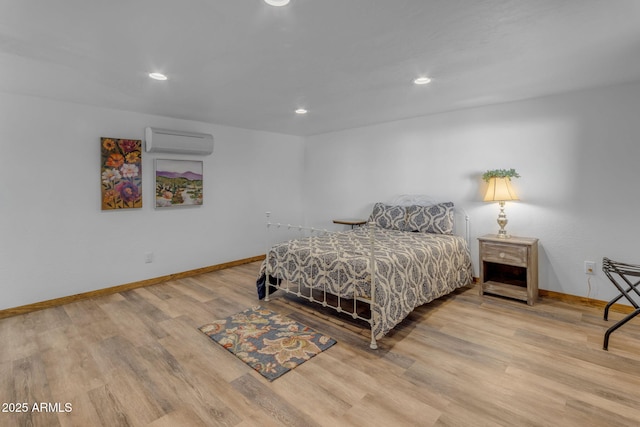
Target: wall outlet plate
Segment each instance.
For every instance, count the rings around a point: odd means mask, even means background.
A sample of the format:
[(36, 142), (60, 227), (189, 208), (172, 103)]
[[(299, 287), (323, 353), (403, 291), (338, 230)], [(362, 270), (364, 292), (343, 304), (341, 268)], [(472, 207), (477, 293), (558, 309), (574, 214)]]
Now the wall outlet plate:
[(585, 261), (584, 264), (584, 273), (587, 274), (592, 274), (590, 275), (596, 274), (596, 263), (593, 261)]

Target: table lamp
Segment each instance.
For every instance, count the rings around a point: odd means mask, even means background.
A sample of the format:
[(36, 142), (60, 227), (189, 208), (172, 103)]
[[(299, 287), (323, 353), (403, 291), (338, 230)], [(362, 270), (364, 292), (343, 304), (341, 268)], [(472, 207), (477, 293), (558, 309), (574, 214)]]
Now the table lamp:
[(494, 201), (499, 201), (500, 211), (497, 222), (500, 227), (497, 237), (500, 238), (506, 238), (510, 237), (506, 232), (505, 227), (508, 222), (504, 209), (506, 201), (510, 201), (519, 200), (514, 190), (511, 186), (510, 177), (490, 177), (488, 188), (484, 198), (485, 202)]

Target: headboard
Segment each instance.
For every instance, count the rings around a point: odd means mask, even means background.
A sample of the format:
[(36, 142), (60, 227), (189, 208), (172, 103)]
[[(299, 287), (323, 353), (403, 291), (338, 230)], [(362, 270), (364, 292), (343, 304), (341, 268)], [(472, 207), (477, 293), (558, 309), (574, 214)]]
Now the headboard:
[[(470, 244), (470, 219), (466, 211), (461, 207), (454, 204), (454, 234), (464, 237), (468, 244)], [(440, 202), (427, 195), (414, 195), (404, 194), (387, 203), (390, 205), (399, 206), (409, 206), (413, 205), (424, 206), (429, 206)]]
[(401, 195), (389, 203), (390, 205), (401, 206), (412, 206), (410, 205), (427, 206), (439, 203), (429, 196), (425, 195)]

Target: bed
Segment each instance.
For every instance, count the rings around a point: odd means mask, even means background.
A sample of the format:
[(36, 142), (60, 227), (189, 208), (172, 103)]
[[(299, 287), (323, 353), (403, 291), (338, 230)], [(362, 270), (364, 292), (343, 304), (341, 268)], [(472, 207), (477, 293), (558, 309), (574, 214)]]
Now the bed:
[[(368, 323), (371, 329), (371, 348), (377, 348), (377, 340), (382, 338), (417, 307), (472, 283), (472, 271), (468, 241), (468, 216), (464, 215), (464, 227), (456, 228), (456, 210), (452, 202), (434, 203), (427, 199), (404, 196), (390, 203), (376, 203), (366, 225), (345, 231), (331, 232), (307, 229), (310, 235), (276, 244), (269, 248), (260, 269), (257, 282), (259, 298), (268, 301), (274, 291), (281, 290), (334, 309), (339, 312), (343, 311), (341, 299), (353, 300), (353, 309), (349, 314)], [(369, 316), (362, 318), (357, 303), (370, 305)], [(282, 224), (273, 224), (267, 219), (267, 228), (281, 228)]]

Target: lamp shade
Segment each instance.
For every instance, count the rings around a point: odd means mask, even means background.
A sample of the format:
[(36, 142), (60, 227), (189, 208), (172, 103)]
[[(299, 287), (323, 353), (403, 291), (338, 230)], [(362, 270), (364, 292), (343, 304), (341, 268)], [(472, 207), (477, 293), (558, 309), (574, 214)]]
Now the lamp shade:
[(511, 185), (510, 179), (505, 177), (493, 177), (489, 179), (489, 183), (486, 194), (485, 193), (484, 201), (505, 201), (520, 200)]

